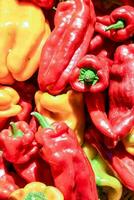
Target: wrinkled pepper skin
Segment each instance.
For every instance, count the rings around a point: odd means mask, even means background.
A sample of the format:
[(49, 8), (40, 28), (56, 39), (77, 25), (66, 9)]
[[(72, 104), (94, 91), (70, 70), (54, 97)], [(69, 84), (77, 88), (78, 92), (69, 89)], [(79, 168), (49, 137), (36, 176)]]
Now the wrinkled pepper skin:
[(98, 200), (96, 187), (94, 174), (92, 170), (91, 166), (86, 157), (78, 142), (76, 137), (73, 131), (63, 122), (54, 123), (50, 126), (38, 112), (32, 114), (37, 117), (42, 126), (35, 135), (36, 140), (40, 147), (40, 154), (42, 157), (50, 166), (55, 185), (63, 194), (65, 200), (71, 199), (75, 200), (79, 198), (87, 200)]
[(40, 182), (34, 182), (27, 184), (25, 187), (17, 190), (10, 194), (12, 195), (9, 196), (9, 200), (31, 200), (33, 199), (38, 200), (36, 199), (43, 200), (47, 199), (54, 200), (64, 200), (64, 198), (62, 194), (57, 188), (52, 186), (48, 186)]
[[(121, 42), (126, 40), (130, 38), (134, 35), (134, 7), (127, 5), (125, 6), (123, 6), (119, 7), (112, 11), (109, 17), (109, 20), (107, 21), (105, 21), (105, 17), (108, 17), (106, 16), (98, 17), (96, 23), (95, 27), (95, 31), (112, 40), (117, 42)], [(110, 28), (110, 26), (118, 22), (121, 20), (121, 26), (117, 26), (112, 28)]]
[(101, 56), (96, 56), (91, 54), (83, 57), (78, 63), (76, 67), (72, 70), (72, 74), (70, 78), (70, 83), (72, 88), (77, 91), (80, 92), (89, 92), (94, 93), (103, 91), (108, 87), (109, 83), (109, 69), (111, 64), (110, 63), (107, 57)]
[[(109, 110), (108, 115), (106, 114), (105, 107), (105, 99), (103, 94), (102, 93), (90, 94), (86, 94), (85, 98), (86, 98), (87, 107), (91, 118), (93, 122), (99, 131), (103, 134), (108, 137), (106, 141), (109, 146), (113, 147), (117, 144), (118, 140), (122, 139), (124, 137), (129, 134), (130, 130), (134, 127), (134, 86), (133, 82), (134, 72), (134, 44), (130, 44), (128, 45), (122, 45), (117, 48), (114, 57), (114, 62), (110, 70), (110, 74), (109, 97)], [(90, 102), (91, 100), (92, 104)]]
[(133, 191), (134, 191), (134, 169), (133, 171), (134, 165), (134, 161), (133, 156), (126, 151), (124, 147), (121, 143), (117, 143), (119, 144), (113, 149), (110, 149), (110, 150), (105, 146), (104, 141), (97, 129), (94, 127), (90, 129), (89, 129), (86, 134), (86, 139), (89, 143), (90, 144), (96, 148), (97, 150), (108, 164), (109, 166), (115, 173), (124, 186)]
[(0, 130), (2, 130), (5, 126), (9, 118), (17, 115), (22, 111), (22, 108), (19, 103), (20, 99), (20, 97), (16, 90), (13, 89), (13, 88), (6, 86), (0, 86)]
[(0, 147), (3, 151), (3, 155), (6, 160), (12, 163), (14, 163), (18, 164), (27, 162), (30, 158), (36, 155), (38, 150), (36, 143), (34, 139), (34, 134), (30, 129), (28, 124), (24, 121), (19, 121), (15, 123), (14, 122), (11, 129), (3, 129), (0, 133)]
[(56, 11), (55, 20), (55, 27), (45, 44), (42, 51), (39, 69), (38, 77), (38, 81), (39, 87), (41, 91), (47, 91), (51, 94), (58, 94), (63, 91), (68, 82), (73, 69), (76, 65), (79, 60), (86, 54), (91, 38), (94, 32), (94, 28), (95, 20), (96, 19), (94, 9), (91, 0), (76, 0), (72, 1), (63, 2), (59, 3)]
[(46, 184), (47, 185), (54, 185), (53, 182), (52, 173), (51, 175), (50, 167), (45, 161), (38, 156), (35, 157), (37, 158), (33, 158), (26, 162), (22, 164), (13, 164), (14, 167), (17, 173), (28, 183), (35, 182), (35, 181), (39, 181)]
[(35, 95), (35, 102), (37, 111), (43, 115), (47, 120), (50, 123), (61, 121), (63, 121), (76, 133), (79, 143), (81, 144), (83, 143), (83, 139), (85, 124), (84, 105), (84, 99), (82, 94), (74, 91), (73, 90), (69, 90), (65, 93), (64, 93), (54, 96), (46, 92), (37, 91)]
[(1, 12), (0, 21), (0, 33), (1, 37), (0, 46), (0, 53), (1, 57), (0, 64), (1, 68), (0, 69), (0, 84), (13, 84), (14, 80), (23, 81), (28, 79), (34, 74), (38, 67), (41, 51), (44, 44), (47, 38), (50, 33), (50, 29), (48, 24), (45, 20), (44, 15), (40, 8), (33, 5), (29, 3), (23, 2), (22, 3), (17, 0), (0, 0), (0, 14)]
[(134, 128), (132, 128), (132, 129), (127, 136), (122, 139), (122, 141), (127, 152), (134, 156)]
[(111, 169), (108, 166), (95, 149), (87, 142), (85, 142), (83, 146), (83, 149), (87, 157), (91, 164), (96, 177), (96, 182), (97, 186), (102, 188), (103, 191), (103, 187), (107, 187), (106, 191), (107, 195), (107, 199), (110, 200), (120, 200), (120, 199), (122, 195), (122, 186), (118, 179), (113, 176), (112, 173)]

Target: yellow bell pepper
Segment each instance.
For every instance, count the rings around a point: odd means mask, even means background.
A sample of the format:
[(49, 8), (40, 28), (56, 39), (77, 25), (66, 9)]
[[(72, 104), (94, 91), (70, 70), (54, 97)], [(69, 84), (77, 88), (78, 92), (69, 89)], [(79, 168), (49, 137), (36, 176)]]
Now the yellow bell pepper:
[(118, 179), (114, 177), (111, 171), (105, 162), (97, 152), (92, 146), (85, 142), (83, 146), (83, 149), (86, 155), (92, 166), (93, 170), (95, 174), (96, 179), (96, 183), (99, 188), (101, 187), (103, 192), (103, 189), (107, 195), (107, 199), (110, 200), (119, 200), (121, 198), (122, 194), (122, 186)]
[(82, 93), (79, 93), (72, 90), (70, 90), (65, 93), (57, 95), (58, 96), (53, 96), (46, 92), (44, 93), (40, 91), (37, 91), (35, 95), (35, 100), (37, 111), (43, 115), (49, 123), (51, 123), (59, 121), (63, 121), (76, 133), (78, 140), (80, 143), (81, 145), (83, 142), (83, 138), (85, 125), (84, 106), (83, 96)]
[(124, 145), (127, 152), (133, 155), (134, 155), (134, 128), (133, 128), (128, 135), (124, 138), (123, 139), (122, 141)]
[(41, 9), (37, 7), (32, 4), (24, 2), (20, 2), (19, 0), (0, 0), (0, 53), (1, 57), (0, 62), (0, 84), (13, 84), (14, 80), (23, 81), (29, 79), (34, 73), (37, 70), (40, 58), (42, 48), (44, 44), (50, 33), (50, 29), (48, 23), (45, 19), (44, 15)]
[(19, 95), (13, 88), (6, 86), (0, 86), (0, 119), (7, 118), (14, 116), (20, 113), (22, 109), (20, 105), (18, 105), (18, 103), (20, 99)]
[(23, 188), (15, 190), (17, 191), (12, 192), (10, 196), (9, 195), (9, 200), (64, 200), (64, 198), (61, 192), (55, 187), (51, 186), (47, 186), (43, 183), (39, 182), (32, 182), (28, 184)]

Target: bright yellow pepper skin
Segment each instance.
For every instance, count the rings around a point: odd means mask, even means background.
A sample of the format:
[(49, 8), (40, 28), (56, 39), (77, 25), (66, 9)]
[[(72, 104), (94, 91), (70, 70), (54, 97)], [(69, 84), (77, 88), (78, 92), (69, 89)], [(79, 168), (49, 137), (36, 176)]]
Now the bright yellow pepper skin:
[(104, 189), (107, 194), (107, 199), (110, 200), (120, 200), (120, 199), (122, 195), (122, 186), (118, 179), (113, 176), (111, 171), (107, 165), (101, 157), (93, 147), (86, 142), (85, 142), (83, 146), (83, 149), (86, 155), (92, 166), (94, 173), (95, 173), (96, 181), (97, 186), (100, 187), (104, 188)]
[(32, 182), (28, 184), (23, 188), (15, 190), (17, 191), (12, 192), (9, 198), (9, 200), (34, 200), (32, 199), (39, 200), (64, 200), (64, 198), (61, 192), (55, 187), (51, 186), (47, 186), (43, 183), (39, 182)]
[(22, 109), (20, 105), (18, 105), (18, 103), (20, 99), (19, 95), (13, 88), (6, 86), (0, 86), (0, 119), (3, 118), (8, 118), (16, 115), (20, 113)]
[(23, 81), (29, 79), (34, 73), (37, 70), (40, 58), (42, 48), (44, 44), (50, 33), (50, 29), (48, 24), (41, 9), (32, 4), (24, 2), (21, 2), (17, 0), (0, 0), (0, 53), (1, 57), (0, 62), (0, 84), (13, 84), (14, 80)]
[(122, 141), (124, 145), (127, 152), (133, 155), (134, 155), (134, 128), (133, 128), (128, 135), (124, 138), (123, 139)]
[(72, 90), (70, 90), (65, 93), (57, 95), (58, 96), (53, 96), (46, 92), (44, 93), (40, 91), (37, 91), (35, 95), (35, 100), (37, 111), (47, 118), (47, 120), (50, 124), (56, 121), (63, 121), (76, 133), (78, 140), (80, 143), (81, 145), (83, 142), (83, 138), (85, 125), (84, 106), (83, 97), (82, 93), (79, 93)]

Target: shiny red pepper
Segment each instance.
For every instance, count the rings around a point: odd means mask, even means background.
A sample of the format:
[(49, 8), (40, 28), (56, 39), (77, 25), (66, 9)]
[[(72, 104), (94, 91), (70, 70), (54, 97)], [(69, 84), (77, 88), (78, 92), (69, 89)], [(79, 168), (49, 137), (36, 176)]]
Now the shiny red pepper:
[(37, 181), (42, 182), (48, 185), (53, 185), (53, 180), (52, 175), (50, 170), (50, 166), (43, 160), (38, 156), (35, 158), (31, 159), (27, 162), (22, 164), (15, 164), (13, 165), (17, 173), (28, 183)]
[(73, 1), (68, 1), (59, 3), (56, 11), (55, 20), (55, 27), (50, 36), (46, 42), (43, 48), (40, 63), (38, 77), (38, 83), (41, 91), (47, 91), (52, 94), (57, 94), (64, 90), (65, 87), (69, 81), (69, 78), (71, 74), (73, 69), (81, 58), (86, 54), (90, 41), (94, 31), (94, 26), (96, 18), (93, 5), (91, 0), (77, 0)]
[(0, 200), (7, 200), (10, 194), (10, 193), (14, 191), (20, 187), (22, 187), (26, 184), (24, 180), (22, 180), (22, 178), (18, 176), (15, 172), (11, 172), (8, 170), (6, 161), (3, 157), (3, 153), (4, 152), (0, 151)]
[(35, 135), (36, 140), (40, 147), (40, 154), (42, 157), (50, 166), (55, 185), (63, 194), (65, 200), (71, 199), (75, 200), (79, 198), (89, 200), (98, 200), (96, 187), (94, 174), (90, 164), (85, 156), (83, 151), (80, 146), (77, 140), (76, 136), (70, 128), (63, 122), (54, 123), (50, 126), (46, 121), (44, 117), (35, 111), (33, 114), (39, 121), (42, 127), (38, 131)]
[(96, 32), (97, 32), (106, 37), (112, 40), (117, 42), (124, 41), (130, 38), (134, 35), (134, 7), (126, 5), (127, 6), (123, 6), (119, 7), (112, 11), (110, 15), (108, 16), (106, 16), (98, 17), (96, 23), (95, 28)]
[(82, 58), (75, 68), (72, 70), (72, 74), (70, 78), (70, 83), (73, 89), (78, 91), (81, 92), (90, 92), (94, 93), (98, 92), (103, 91), (108, 87), (109, 81), (109, 69), (111, 64), (110, 60), (106, 57), (101, 55), (96, 56), (92, 55), (86, 55), (86, 56)]
[(3, 155), (6, 160), (11, 162), (12, 163), (18, 163), (18, 164), (27, 162), (30, 158), (36, 155), (38, 150), (36, 143), (34, 139), (34, 133), (30, 130), (29, 126), (26, 122), (22, 121), (21, 121), (14, 123), (10, 123), (12, 128), (10, 129), (5, 129), (1, 131), (0, 136), (0, 147), (3, 151)]
[(114, 62), (111, 68), (110, 69), (110, 74), (109, 97), (109, 107), (108, 114), (107, 116), (105, 105), (105, 98), (103, 93), (99, 93), (91, 94), (92, 93), (85, 94), (87, 107), (92, 121), (99, 131), (107, 137), (107, 145), (113, 147), (116, 145), (119, 140), (127, 135), (134, 126), (134, 93), (133, 95), (134, 87), (133, 81), (134, 67), (134, 44), (130, 44), (128, 45), (122, 45), (117, 48), (114, 57)]

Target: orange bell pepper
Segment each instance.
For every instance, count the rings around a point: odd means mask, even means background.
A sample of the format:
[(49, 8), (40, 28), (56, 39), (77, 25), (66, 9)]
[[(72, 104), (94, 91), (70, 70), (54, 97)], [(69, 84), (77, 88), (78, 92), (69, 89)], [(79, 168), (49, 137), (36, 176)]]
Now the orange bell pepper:
[(46, 200), (64, 200), (64, 198), (61, 192), (55, 187), (51, 186), (47, 186), (43, 183), (39, 182), (32, 182), (28, 184), (23, 188), (15, 190), (17, 191), (12, 192), (9, 198), (9, 200), (30, 200), (35, 199), (35, 200), (37, 199), (44, 200), (48, 199)]
[(0, 62), (0, 84), (13, 84), (14, 80), (23, 81), (29, 79), (34, 73), (37, 69), (40, 58), (42, 47), (50, 33), (50, 29), (48, 23), (45, 19), (44, 15), (41, 9), (32, 4), (24, 2), (20, 2), (17, 0), (0, 0), (0, 33), (1, 37), (0, 42), (0, 53), (1, 57)]
[(46, 92), (44, 93), (40, 91), (37, 91), (35, 95), (35, 100), (37, 111), (43, 115), (47, 120), (50, 124), (54, 122), (63, 121), (76, 133), (78, 140), (80, 143), (81, 145), (83, 142), (83, 138), (85, 125), (84, 106), (84, 102), (82, 93), (79, 93), (75, 91), (71, 90), (70, 90), (65, 93), (55, 96), (51, 95), (50, 94)]

